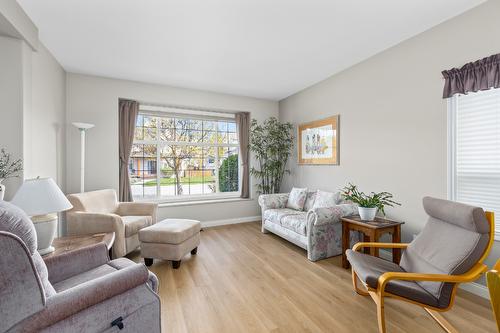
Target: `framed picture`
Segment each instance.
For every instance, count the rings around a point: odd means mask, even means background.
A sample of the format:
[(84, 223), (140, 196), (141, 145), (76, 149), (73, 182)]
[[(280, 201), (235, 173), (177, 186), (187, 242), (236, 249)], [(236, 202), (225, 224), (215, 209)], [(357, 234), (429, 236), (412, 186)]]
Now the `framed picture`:
[(298, 144), (299, 164), (339, 165), (339, 116), (337, 115), (325, 119), (299, 125), (298, 130)]

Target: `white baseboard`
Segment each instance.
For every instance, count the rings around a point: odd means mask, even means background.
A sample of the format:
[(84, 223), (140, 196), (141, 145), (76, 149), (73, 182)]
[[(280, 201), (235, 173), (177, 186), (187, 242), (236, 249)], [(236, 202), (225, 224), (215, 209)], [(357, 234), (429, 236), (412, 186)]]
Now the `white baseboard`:
[(209, 221), (205, 221), (201, 222), (201, 226), (204, 228), (217, 226), (235, 224), (251, 222), (259, 221), (261, 220), (261, 216), (250, 216), (248, 217), (244, 217), (228, 219), (217, 220)]
[[(490, 299), (489, 292), (486, 286), (483, 285), (475, 282), (470, 282), (472, 283), (464, 283), (459, 285), (460, 288), (469, 292), (476, 295), (486, 299)], [(379, 256), (384, 259), (387, 260), (392, 260), (392, 255), (390, 251), (391, 250), (385, 250), (385, 249), (379, 251)]]

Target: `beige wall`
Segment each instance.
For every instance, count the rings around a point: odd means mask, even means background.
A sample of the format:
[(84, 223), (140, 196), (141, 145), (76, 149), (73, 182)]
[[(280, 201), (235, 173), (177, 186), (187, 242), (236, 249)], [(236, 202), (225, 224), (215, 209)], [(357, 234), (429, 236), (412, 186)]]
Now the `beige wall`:
[[(1, 103), (0, 112), (0, 147), (5, 149), (16, 159), (23, 158), (23, 78), (23, 53), (26, 49), (23, 46), (23, 42), (19, 40), (0, 36), (0, 99)], [(11, 199), (20, 183), (20, 179), (9, 179), (3, 182), (7, 186), (6, 195), (6, 199)]]
[[(67, 193), (79, 191), (79, 166), (80, 160), (79, 135), (77, 129), (70, 125), (73, 122), (86, 122), (96, 124), (95, 128), (90, 129), (87, 134), (85, 186), (87, 190), (110, 188), (118, 189), (118, 98), (127, 98), (152, 103), (174, 105), (196, 106), (211, 109), (221, 109), (251, 112), (252, 117), (260, 121), (271, 116), (278, 116), (278, 103), (259, 99), (214, 93), (120, 80), (67, 73), (67, 166)], [(252, 200), (227, 203), (214, 203), (192, 206), (165, 207), (160, 209), (160, 217), (194, 218), (204, 221), (211, 221), (256, 216), (260, 214), (255, 194)]]
[(63, 128), (65, 123), (66, 97), (65, 91), (66, 87), (66, 73), (57, 61), (40, 42), (38, 51), (32, 53), (31, 107), (31, 121), (24, 131), (29, 133), (30, 157), (31, 163), (26, 173), (26, 178), (31, 178), (39, 176), (53, 178), (63, 189), (65, 181), (64, 172), (65, 165), (64, 156), (65, 152), (64, 141), (65, 132)]
[[(491, 1), (377, 55), (343, 72), (285, 99), (280, 102), (280, 119), (298, 124), (340, 113), (340, 166), (298, 166), (296, 162), (296, 152), (290, 164), (292, 172), (286, 183), (286, 190), (293, 185), (330, 190), (336, 190), (351, 181), (365, 191), (391, 191), (403, 206), (388, 210), (389, 216), (406, 221), (403, 231), (405, 241), (411, 240), (412, 234), (418, 233), (427, 220), (421, 205), (421, 198), (426, 195), (447, 198), (447, 102), (441, 98), (443, 85), (441, 71), (500, 52), (500, 1)], [(500, 256), (500, 247), (495, 243), (495, 249), (489, 260), (489, 265)]]
[(7, 187), (6, 198), (11, 199), (23, 179), (38, 177), (52, 177), (64, 190), (64, 151), (61, 147), (64, 141), (62, 136), (64, 132), (60, 129), (64, 126), (65, 112), (65, 72), (44, 46), (40, 42), (38, 51), (34, 52), (24, 41), (0, 36), (0, 74), (0, 98), (2, 105), (0, 116), (0, 148), (4, 148), (16, 158), (22, 158), (24, 170), (20, 178), (5, 181)]

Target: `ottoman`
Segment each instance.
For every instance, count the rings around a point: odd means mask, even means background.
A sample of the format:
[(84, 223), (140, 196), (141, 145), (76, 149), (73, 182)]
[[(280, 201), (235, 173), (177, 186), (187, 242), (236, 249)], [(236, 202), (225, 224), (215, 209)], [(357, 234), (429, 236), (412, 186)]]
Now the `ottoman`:
[(198, 220), (180, 219), (165, 219), (155, 224), (139, 230), (139, 238), (141, 250), (141, 257), (143, 257), (146, 265), (148, 266), (152, 265), (154, 259), (171, 260), (175, 270), (180, 267), (181, 260), (189, 251), (193, 255), (197, 254), (197, 248), (200, 242), (200, 236), (201, 224)]

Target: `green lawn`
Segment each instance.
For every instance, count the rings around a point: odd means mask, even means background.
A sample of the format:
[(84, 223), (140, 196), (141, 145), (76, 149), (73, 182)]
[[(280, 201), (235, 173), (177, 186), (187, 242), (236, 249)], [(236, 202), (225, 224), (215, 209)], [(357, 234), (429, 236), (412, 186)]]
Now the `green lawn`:
[[(209, 176), (203, 177), (199, 176), (197, 177), (182, 177), (181, 180), (181, 184), (199, 184), (203, 183), (212, 182), (215, 180), (213, 176)], [(162, 178), (160, 182), (160, 185), (174, 185), (175, 183), (175, 178)], [(151, 180), (144, 183), (145, 186), (156, 186), (156, 180)]]

